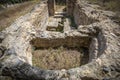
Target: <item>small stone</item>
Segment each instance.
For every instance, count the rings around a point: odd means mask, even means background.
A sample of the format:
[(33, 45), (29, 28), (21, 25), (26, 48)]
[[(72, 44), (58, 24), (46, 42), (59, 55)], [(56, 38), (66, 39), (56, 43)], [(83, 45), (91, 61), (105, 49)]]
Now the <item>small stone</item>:
[(102, 80), (111, 80), (109, 78), (105, 78)]
[(103, 67), (103, 71), (106, 73), (109, 73), (110, 69), (107, 67)]

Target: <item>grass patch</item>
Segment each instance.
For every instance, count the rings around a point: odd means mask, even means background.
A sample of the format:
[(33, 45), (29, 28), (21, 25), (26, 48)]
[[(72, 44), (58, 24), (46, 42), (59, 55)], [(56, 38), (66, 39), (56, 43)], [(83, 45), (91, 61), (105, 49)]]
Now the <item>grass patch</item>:
[[(77, 49), (70, 49), (62, 47), (60, 47), (55, 49), (51, 48), (47, 49), (43, 49), (35, 50), (33, 53), (33, 65), (39, 67), (43, 69), (49, 69), (53, 70), (64, 69), (68, 69), (80, 66), (86, 63), (87, 63), (88, 58), (87, 54), (86, 57), (84, 54), (86, 53), (81, 49), (83, 48), (79, 48), (79, 52)], [(84, 61), (83, 59), (84, 57)]]

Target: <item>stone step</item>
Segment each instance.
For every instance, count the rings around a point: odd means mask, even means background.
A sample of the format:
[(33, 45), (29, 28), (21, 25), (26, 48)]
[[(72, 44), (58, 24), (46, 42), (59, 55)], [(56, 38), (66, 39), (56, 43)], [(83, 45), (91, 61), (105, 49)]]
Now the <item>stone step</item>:
[(55, 12), (55, 15), (66, 15), (66, 12)]
[(62, 18), (66, 16), (63, 15), (54, 15), (54, 18)]

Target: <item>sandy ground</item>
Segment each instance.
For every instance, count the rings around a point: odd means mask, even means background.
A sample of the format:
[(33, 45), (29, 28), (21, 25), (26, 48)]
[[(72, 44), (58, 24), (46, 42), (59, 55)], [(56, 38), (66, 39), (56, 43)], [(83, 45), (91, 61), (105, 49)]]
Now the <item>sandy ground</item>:
[(6, 28), (7, 27), (9, 27), (16, 19), (25, 14), (33, 9), (33, 7), (38, 3), (36, 2), (31, 1), (23, 3), (22, 3), (18, 5), (16, 5), (12, 7), (10, 7), (1, 11), (0, 14), (0, 31)]

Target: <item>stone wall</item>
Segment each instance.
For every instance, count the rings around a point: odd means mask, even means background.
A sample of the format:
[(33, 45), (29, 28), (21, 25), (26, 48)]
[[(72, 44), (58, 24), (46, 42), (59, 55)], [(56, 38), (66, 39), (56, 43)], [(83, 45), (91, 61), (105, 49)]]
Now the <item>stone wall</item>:
[(34, 47), (41, 48), (52, 48), (53, 47), (54, 48), (62, 46), (69, 47), (70, 48), (71, 47), (75, 48), (74, 47), (80, 48), (78, 47), (87, 47), (88, 49), (90, 41), (90, 38), (86, 37), (76, 36), (71, 36), (73, 37), (69, 36), (64, 38), (58, 38), (56, 39), (52, 38), (54, 39), (42, 38), (36, 38), (31, 41), (31, 42)]
[(107, 42), (105, 38), (105, 33), (101, 31), (101, 33), (100, 31), (97, 37), (99, 46), (98, 44), (98, 56), (96, 57), (100, 57), (100, 55), (102, 55), (106, 49), (107, 47), (107, 43), (105, 42)]
[(66, 1), (67, 9), (67, 15), (69, 16), (73, 16), (73, 12), (75, 7), (75, 4), (77, 0), (68, 0)]
[(102, 55), (107, 47), (105, 46), (107, 46), (105, 36), (103, 33), (104, 32), (99, 32), (97, 36), (92, 39), (89, 49), (89, 60), (90, 62), (94, 60), (95, 60)]
[(89, 50), (89, 62), (90, 62), (97, 59), (98, 57), (98, 39), (97, 38), (93, 38), (90, 45)]
[[(74, 20), (77, 26), (82, 25), (88, 25), (93, 23), (97, 21), (97, 20), (92, 17), (89, 16), (88, 17), (89, 13), (85, 13), (84, 9), (78, 4), (79, 2), (74, 5), (75, 6), (74, 11), (73, 9), (71, 13), (73, 13)], [(70, 12), (69, 11), (69, 13), (70, 13)]]
[(92, 39), (91, 39), (89, 47), (89, 62), (96, 60), (96, 59), (102, 55), (107, 47), (105, 36), (105, 34), (103, 30), (101, 29), (101, 25), (98, 23), (93, 23), (95, 24), (87, 25), (82, 25), (81, 27), (81, 24), (78, 28), (79, 31), (85, 34), (89, 34), (89, 37), (90, 35)]
[(48, 6), (49, 16), (54, 16), (55, 10), (55, 0), (48, 0), (47, 4), (48, 2)]

